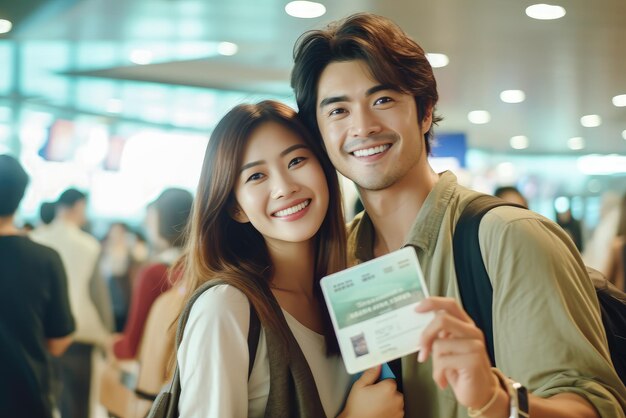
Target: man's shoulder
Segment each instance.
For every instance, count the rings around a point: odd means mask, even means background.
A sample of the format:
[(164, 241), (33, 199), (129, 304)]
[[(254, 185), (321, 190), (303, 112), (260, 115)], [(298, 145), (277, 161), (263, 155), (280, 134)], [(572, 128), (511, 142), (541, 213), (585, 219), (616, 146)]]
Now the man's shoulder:
[(45, 244), (40, 243), (34, 240), (29, 236), (24, 236), (18, 238), (17, 242), (22, 253), (27, 255), (28, 258), (34, 261), (43, 261), (47, 262), (51, 260), (60, 260), (59, 254), (56, 250)]

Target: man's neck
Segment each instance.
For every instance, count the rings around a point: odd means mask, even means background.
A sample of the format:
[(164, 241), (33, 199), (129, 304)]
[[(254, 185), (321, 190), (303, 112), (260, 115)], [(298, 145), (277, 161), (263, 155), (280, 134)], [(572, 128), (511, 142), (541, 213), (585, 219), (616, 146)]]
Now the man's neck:
[(377, 257), (398, 249), (405, 243), (407, 235), (428, 195), (435, 185), (439, 177), (427, 164), (417, 165), (401, 179), (388, 188), (376, 191), (360, 190), (361, 198), (374, 227), (375, 234), (374, 249), (374, 256)]
[(20, 233), (19, 229), (14, 225), (14, 216), (12, 215), (10, 216), (0, 217), (0, 236), (19, 235)]

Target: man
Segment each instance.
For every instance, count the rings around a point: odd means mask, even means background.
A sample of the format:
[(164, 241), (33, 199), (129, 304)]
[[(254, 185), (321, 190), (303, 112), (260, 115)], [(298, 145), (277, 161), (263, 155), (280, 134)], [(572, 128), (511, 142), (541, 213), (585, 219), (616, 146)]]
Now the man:
[(496, 188), (493, 195), (509, 202), (520, 205), (526, 208), (529, 207), (527, 199), (523, 196), (521, 192), (514, 186), (501, 186)]
[[(60, 405), (62, 416), (86, 418), (91, 415), (89, 411), (95, 407), (95, 390), (91, 391), (93, 350), (96, 346), (107, 347), (110, 339), (110, 330), (112, 326), (112, 314), (107, 290), (98, 274), (97, 265), (101, 250), (99, 242), (92, 236), (80, 229), (86, 224), (86, 195), (77, 189), (71, 188), (63, 192), (58, 199), (56, 217), (47, 229), (31, 234), (33, 240), (53, 248), (59, 252), (67, 273), (71, 308), (76, 320), (75, 341), (64, 355), (59, 359), (62, 388)], [(100, 301), (94, 299), (94, 297), (105, 299)], [(107, 311), (102, 310), (107, 305)]]
[(485, 264), (493, 285), (494, 340), (497, 369), (491, 369), (482, 333), (460, 306), (452, 249), (452, 233), (461, 211), (477, 193), (459, 186), (452, 172), (435, 173), (427, 162), (433, 125), (441, 119), (434, 114), (438, 96), (433, 72), (422, 49), (390, 20), (370, 14), (358, 14), (321, 31), (307, 32), (297, 43), (294, 54), (295, 62), (291, 82), (302, 117), (312, 131), (320, 134), (330, 158), (338, 171), (355, 182), (366, 210), (349, 225), (349, 254), (353, 263), (362, 262), (408, 245), (414, 247), (433, 297), (420, 304), (419, 312), (435, 311), (435, 318), (423, 333), (420, 353), (401, 359), (406, 417), (452, 418), (469, 416), (508, 417), (515, 394), (524, 395), (521, 387), (511, 385), (506, 374), (532, 391), (529, 402), (533, 417), (625, 417), (626, 391), (612, 367), (593, 286), (574, 246), (558, 226), (535, 213), (511, 207), (498, 207), (487, 214), (482, 222), (479, 236)]
[(73, 340), (70, 335), (74, 330), (74, 322), (69, 305), (65, 272), (59, 255), (52, 249), (32, 242), (14, 226), (14, 217), (28, 182), (28, 176), (17, 160), (7, 155), (0, 155), (0, 342), (0, 357), (3, 363), (0, 379), (0, 409), (2, 417), (52, 418), (54, 406), (52, 399), (50, 355), (60, 356)]

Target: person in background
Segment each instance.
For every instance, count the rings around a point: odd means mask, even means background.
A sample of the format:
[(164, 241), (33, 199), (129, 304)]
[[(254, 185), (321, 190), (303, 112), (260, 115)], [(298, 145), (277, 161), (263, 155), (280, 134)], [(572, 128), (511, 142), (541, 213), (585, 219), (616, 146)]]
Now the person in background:
[(562, 210), (556, 209), (556, 223), (568, 234), (575, 244), (577, 249), (582, 252), (584, 247), (583, 244), (583, 239), (581, 222), (573, 217), (570, 206)]
[[(176, 271), (170, 273), (170, 268), (180, 255), (182, 246), (185, 241), (185, 229), (194, 197), (189, 191), (178, 188), (168, 188), (161, 193), (158, 198), (147, 206), (145, 226), (149, 244), (156, 254), (149, 263), (140, 268), (134, 278), (128, 319), (122, 333), (113, 338), (111, 350), (112, 356), (104, 371), (101, 384), (103, 388), (109, 388), (110, 394), (102, 393), (100, 398), (103, 405), (109, 412), (122, 418), (126, 418), (145, 415), (155, 394), (152, 388), (154, 384), (162, 385), (162, 380), (146, 382), (146, 374), (151, 377), (164, 373), (165, 364), (159, 364), (154, 358), (167, 349), (159, 335), (166, 334), (172, 322), (161, 322), (151, 326), (152, 334), (156, 331), (157, 337), (144, 338), (147, 316), (152, 313), (155, 300), (178, 280), (179, 276)], [(125, 376), (134, 376), (129, 381)], [(138, 356), (141, 347), (143, 355)]]
[(513, 186), (502, 186), (497, 188), (494, 192), (494, 196), (498, 197), (509, 202), (517, 204), (522, 206), (525, 208), (529, 208), (527, 200), (517, 188)]
[(349, 225), (348, 256), (351, 264), (363, 262), (407, 246), (415, 250), (432, 296), (419, 303), (416, 312), (435, 312), (435, 318), (421, 335), (420, 352), (402, 358), (402, 374), (406, 417), (452, 418), (473, 417), (491, 418), (528, 416), (528, 408), (515, 400), (525, 398), (525, 386), (532, 392), (528, 398), (532, 418), (625, 417), (626, 389), (613, 368), (594, 287), (574, 245), (558, 225), (534, 212), (509, 206), (496, 207), (482, 218), (479, 237), (485, 266), (493, 287), (493, 329), (496, 365), (493, 369), (486, 349), (484, 335), (461, 306), (452, 251), (453, 230), (461, 212), (479, 193), (460, 186), (453, 172), (435, 173), (428, 161), (433, 124), (440, 120), (434, 109), (439, 98), (434, 73), (423, 49), (388, 18), (365, 13), (353, 15), (322, 30), (307, 32), (296, 42), (291, 82), (302, 119), (323, 145), (337, 171), (356, 183), (366, 210)]
[[(206, 151), (191, 218), (186, 250), (179, 264), (183, 269), (183, 282), (190, 296), (202, 285), (213, 278), (221, 282), (202, 293), (191, 309), (177, 353), (182, 391), (179, 404), (180, 416), (205, 418), (282, 416), (305, 417), (402, 417), (402, 399), (392, 378), (375, 384), (380, 368), (369, 369), (350, 387), (350, 380), (338, 351), (338, 345), (322, 298), (319, 280), (326, 275), (343, 269), (346, 265), (345, 230), (337, 174), (322, 150), (298, 120), (295, 111), (283, 104), (271, 100), (255, 104), (242, 104), (229, 111), (213, 130)], [(249, 357), (247, 339), (250, 326), (251, 305), (257, 314), (261, 327), (255, 359)]]
[(133, 243), (127, 225), (121, 222), (116, 222), (111, 224), (105, 237), (102, 241), (102, 255), (100, 259), (99, 267), (103, 278), (106, 282), (110, 293), (115, 324), (115, 331), (119, 332), (123, 330), (127, 318), (131, 296), (131, 279), (130, 274), (132, 270), (133, 261), (132, 247)]
[(615, 237), (615, 231), (617, 230), (620, 216), (620, 195), (612, 191), (608, 191), (602, 194), (598, 221), (593, 230), (591, 236), (586, 243), (582, 256), (585, 264), (599, 271), (605, 271), (608, 261), (609, 251), (607, 251)]
[(0, 375), (0, 415), (7, 417), (52, 418), (56, 407), (52, 389), (53, 383), (51, 356), (61, 356), (72, 341), (71, 333), (76, 329), (69, 302), (66, 275), (60, 256), (52, 249), (33, 242), (14, 226), (14, 217), (28, 183), (28, 176), (16, 159), (7, 155), (0, 155), (0, 352), (0, 357), (3, 363)]
[(76, 321), (76, 332), (74, 336), (74, 342), (63, 356), (58, 359), (60, 378), (62, 384), (60, 406), (62, 417), (85, 418), (93, 415), (96, 407), (95, 396), (99, 380), (93, 373), (96, 347), (106, 348), (109, 343), (113, 323), (110, 298), (105, 284), (99, 275), (98, 262), (101, 251), (100, 243), (92, 236), (81, 229), (87, 222), (86, 212), (87, 200), (86, 194), (74, 188), (69, 188), (60, 195), (56, 204), (56, 217), (47, 229), (32, 232), (31, 236), (33, 240), (57, 250), (60, 255), (67, 274), (71, 308)]
[(122, 360), (134, 359), (136, 357), (147, 317), (154, 300), (162, 293), (168, 290), (179, 277), (175, 273), (169, 281), (169, 269), (181, 254), (181, 248), (185, 241), (185, 229), (193, 201), (193, 196), (189, 191), (178, 188), (168, 188), (163, 191), (155, 201), (148, 205), (146, 219), (146, 228), (148, 239), (156, 253), (151, 263), (142, 268), (134, 279), (134, 284), (129, 312), (128, 320), (122, 334), (116, 336), (113, 345), (113, 353), (116, 358)]
[(621, 290), (626, 292), (626, 207), (626, 194), (624, 194), (621, 201), (619, 221), (616, 235), (611, 244), (607, 266), (604, 271), (608, 280)]

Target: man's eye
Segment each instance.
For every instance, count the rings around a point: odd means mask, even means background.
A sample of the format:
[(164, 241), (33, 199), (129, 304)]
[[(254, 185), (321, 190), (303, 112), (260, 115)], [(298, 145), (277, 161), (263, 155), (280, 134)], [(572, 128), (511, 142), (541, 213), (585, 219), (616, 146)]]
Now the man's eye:
[(296, 157), (291, 160), (288, 165), (288, 168), (298, 165), (305, 161), (307, 159), (304, 157)]
[(333, 109), (329, 112), (329, 116), (333, 116), (345, 113), (346, 112), (345, 109), (341, 108), (335, 108), (337, 109)]
[(388, 103), (394, 100), (389, 97), (382, 97), (378, 99), (374, 102), (374, 105), (376, 105)]
[(263, 174), (261, 173), (255, 173), (248, 177), (248, 178), (246, 181), (246, 183), (251, 181), (255, 181), (259, 180), (263, 178)]

